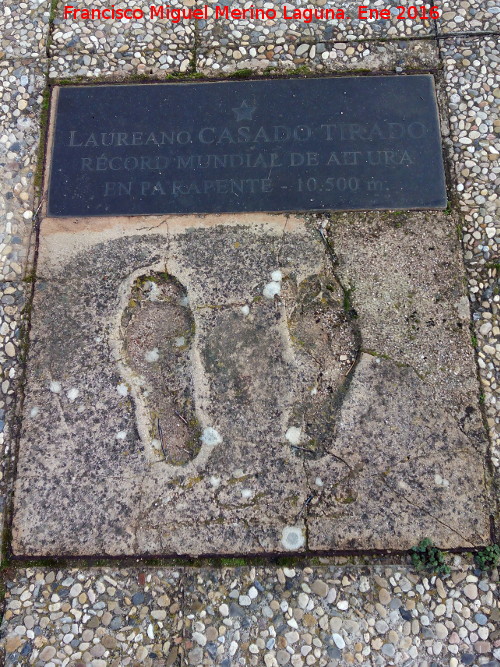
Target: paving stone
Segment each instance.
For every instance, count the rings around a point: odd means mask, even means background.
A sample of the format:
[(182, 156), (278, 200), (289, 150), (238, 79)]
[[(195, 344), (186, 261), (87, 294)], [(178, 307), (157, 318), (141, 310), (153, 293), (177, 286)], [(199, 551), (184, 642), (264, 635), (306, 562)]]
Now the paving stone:
[(2, 3), (3, 9), (0, 19), (0, 60), (7, 59), (15, 60), (23, 58), (35, 58), (44, 57), (46, 47), (50, 14), (50, 0), (33, 0), (29, 2), (15, 2), (11, 0), (6, 0)]
[(30, 242), (34, 215), (34, 194), (37, 165), (36, 165), (39, 142), (39, 128), (45, 83), (44, 66), (40, 63), (30, 66), (23, 62), (0, 62), (0, 104), (3, 112), (0, 121), (0, 159), (3, 165), (2, 178), (0, 189), (0, 214), (4, 220), (0, 233), (0, 267), (4, 280), (19, 280), (23, 278), (28, 258), (28, 247)]
[(283, 74), (295, 72), (300, 75), (309, 72), (321, 73), (351, 71), (357, 68), (369, 71), (384, 70), (394, 72), (402, 72), (407, 70), (433, 68), (439, 65), (439, 57), (436, 42), (426, 40), (370, 41), (335, 41), (299, 42), (276, 46), (276, 40), (271, 36), (263, 35), (264, 41), (260, 46), (239, 48), (240, 57), (235, 59), (235, 47), (207, 39), (201, 44), (196, 53), (196, 69), (206, 75), (224, 75), (249, 70), (255, 74)]
[[(144, 7), (145, 18), (140, 20), (103, 20), (94, 22), (78, 18), (64, 18), (64, 2), (58, 2), (50, 48), (50, 62), (49, 77), (53, 79), (75, 77), (122, 78), (136, 74), (162, 76), (170, 72), (186, 72), (191, 70), (191, 62), (195, 36), (194, 21), (183, 21), (174, 24), (149, 15), (149, 5)], [(121, 9), (135, 9), (139, 7), (134, 0), (125, 0), (119, 4)], [(110, 7), (104, 0), (96, 0), (91, 7), (96, 10)], [(176, 9), (189, 6), (190, 2), (182, 3), (175, 0), (169, 6)]]
[(470, 32), (498, 32), (500, 28), (500, 11), (496, 0), (462, 0), (458, 2), (453, 2), (450, 0), (446, 0), (440, 4), (441, 15), (437, 22), (439, 33), (444, 34)]
[(495, 96), (500, 88), (500, 58), (498, 54), (499, 37), (480, 38), (476, 37), (440, 41), (442, 55), (445, 65), (445, 83), (450, 109), (452, 157), (456, 172), (456, 185), (462, 205), (466, 207), (483, 208), (494, 216), (498, 212), (500, 177), (499, 157), (500, 153), (499, 98)]
[[(263, 237), (253, 228), (201, 229), (188, 236), (180, 234), (168, 248), (168, 239), (157, 234), (119, 239), (95, 246), (96, 253), (85, 251), (54, 271), (51, 279), (40, 284), (33, 310), (53, 329), (53, 317), (60, 318), (68, 300), (76, 297), (74, 312), (66, 316), (75, 326), (56, 335), (49, 365), (39, 357), (45, 334), (34, 336), (30, 376), (37, 386), (25, 414), (37, 436), (27, 436), (18, 476), (17, 512), (26, 516), (33, 511), (25, 494), (36, 489), (48, 531), (35, 551), (51, 550), (49, 534), (59, 534), (57, 549), (94, 551), (93, 542), (99, 534), (99, 550), (112, 548), (115, 554), (147, 550), (151, 553), (222, 552), (301, 549), (304, 542), (301, 509), (307, 497), (302, 460), (285, 437), (288, 427), (281, 408), (268, 409), (277, 390), (286, 409), (291, 400), (288, 377), (293, 372), (304, 395), (315, 366), (304, 356), (301, 367), (279, 362), (270, 381), (256, 371), (255, 362), (259, 357), (267, 368), (273, 363), (276, 338), (282, 336), (274, 300), (261, 296), (267, 282), (280, 265), (278, 254), (286, 219), (274, 218)], [(120, 336), (115, 344), (108, 337), (110, 323), (116, 318), (117, 332), (129, 321), (128, 311), (121, 320), (118, 290), (123, 290), (125, 308), (129, 308), (129, 274), (144, 275), (144, 267), (159, 267), (159, 262), (186, 286), (197, 332), (206, 331), (206, 343), (199, 349), (203, 366), (195, 374), (207, 372), (213, 399), (203, 398), (203, 374), (194, 393), (201, 424), (188, 460), (175, 457), (165, 461), (161, 442), (149, 432), (151, 406), (134, 379), (139, 369), (134, 366), (133, 340), (125, 344), (132, 357), (122, 371), (109, 356), (122, 356)], [(327, 270), (328, 256), (319, 237), (305, 232), (290, 247), (286, 264), (304, 276)], [(229, 357), (221, 369), (213, 363), (239, 336), (248, 341), (249, 354)], [(94, 474), (104, 475), (110, 482), (95, 492), (102, 495), (94, 510), (90, 506)], [(253, 321), (271, 333), (251, 356), (255, 342)], [(29, 459), (34, 456), (39, 460), (39, 483), (31, 477)], [(84, 525), (77, 518), (79, 493), (87, 508)], [(228, 248), (225, 266), (213, 263), (214, 254)], [(76, 474), (86, 483), (60, 486), (60, 481)], [(201, 518), (199, 502), (206, 506), (207, 514), (191, 533), (194, 515)], [(16, 520), (16, 543), (30, 537)], [(104, 547), (105, 523), (114, 535), (108, 547)], [(321, 396), (309, 408), (312, 419), (324, 400)], [(75, 519), (88, 538), (75, 540)], [(63, 534), (58, 531), (62, 506), (67, 519)], [(291, 301), (296, 280), (294, 272), (287, 281)], [(48, 428), (53, 446), (38, 440)], [(185, 382), (181, 362), (174, 383)], [(174, 405), (174, 425), (185, 407)], [(159, 419), (171, 420), (168, 403)], [(170, 438), (171, 423), (165, 421), (162, 430)], [(139, 434), (132, 399), (138, 403)], [(57, 266), (60, 260), (55, 250), (48, 253)], [(240, 309), (250, 303), (250, 320)], [(314, 282), (303, 292), (302, 298), (317, 287)], [(240, 382), (251, 383), (243, 392), (237, 391)], [(65, 358), (61, 356), (60, 340), (65, 339)], [(119, 503), (121, 517), (109, 509)], [(114, 267), (102, 258), (114, 255)], [(343, 344), (349, 350), (349, 326)], [(331, 371), (340, 378), (341, 363)], [(339, 330), (346, 326), (339, 310)], [(173, 509), (170, 521), (166, 516), (167, 505)], [(57, 478), (52, 477), (53, 466), (59, 467)], [(285, 346), (278, 359), (290, 354)], [(66, 362), (68, 352), (73, 360), (70, 368)], [(56, 492), (58, 502), (48, 500)], [(74, 441), (82, 443), (75, 453)], [(48, 315), (47, 307), (59, 311)], [(105, 423), (106, 434), (98, 433)], [(94, 341), (89, 349), (85, 339)], [(187, 532), (178, 531), (183, 523)]]
[(492, 445), (492, 461), (497, 482), (500, 468), (500, 418), (495, 367), (495, 361), (498, 328), (485, 326), (491, 318), (497, 318), (498, 300), (498, 271), (490, 262), (495, 262), (498, 255), (499, 206), (498, 201), (500, 170), (500, 121), (498, 117), (498, 100), (495, 91), (499, 89), (500, 81), (498, 74), (498, 37), (466, 37), (441, 41), (441, 47), (450, 115), (450, 154), (454, 165), (457, 194), (464, 218), (463, 225), (464, 256), (467, 267), (473, 320), (478, 343), (478, 362), (484, 397), (484, 404)]
[[(5, 512), (9, 497), (10, 487), (10, 480), (8, 474), (15, 454), (14, 435), (16, 433), (15, 410), (19, 394), (19, 385), (21, 378), (21, 370), (18, 358), (22, 347), (22, 337), (23, 311), (28, 290), (25, 283), (8, 282), (0, 284), (0, 366), (2, 375), (0, 389), (0, 450), (3, 454), (0, 463), (0, 522), (6, 520)], [(1, 561), (6, 551), (6, 546), (3, 542), (5, 533), (3, 531), (0, 540), (0, 548), (3, 547)]]
[[(359, 3), (350, 0), (339, 5), (328, 0), (300, 1), (293, 4), (271, 5), (260, 0), (252, 3), (253, 15), (249, 13), (232, 18), (231, 10), (243, 10), (249, 4), (239, 0), (229, 6), (227, 17), (218, 15), (215, 7), (219, 3), (209, 2), (208, 18), (198, 22), (199, 42), (202, 49), (214, 49), (220, 53), (225, 53), (228, 59), (239, 62), (264, 55), (271, 61), (304, 58), (317, 43), (343, 43), (343, 49), (348, 48), (350, 42), (367, 39), (374, 40), (378, 39), (433, 36), (435, 31), (435, 22), (426, 12), (427, 19), (412, 20), (407, 18), (408, 7), (412, 6), (412, 2), (405, 0), (399, 4), (405, 9), (389, 8), (390, 19), (381, 18), (380, 11), (388, 8), (381, 0), (370, 3), (367, 12), (361, 9)], [(199, 1), (199, 6), (206, 4)]]
[[(123, 569), (116, 571), (107, 568), (84, 570), (51, 571), (37, 568), (17, 571), (16, 580), (7, 582), (5, 613), (2, 630), (5, 654), (5, 665), (57, 664), (71, 656), (73, 664), (89, 663), (93, 665), (130, 665), (136, 660), (153, 667), (153, 655), (164, 664), (179, 665), (178, 658), (179, 646), (182, 640), (183, 619), (173, 606), (162, 620), (155, 619), (151, 614), (158, 606), (159, 598), (168, 594), (173, 603), (182, 597), (182, 570), (166, 568), (159, 570)], [(69, 590), (64, 582), (68, 575), (80, 582), (87, 595), (84, 603), (75, 598), (68, 602), (59, 602), (67, 598)], [(104, 628), (103, 620), (109, 609), (120, 621), (116, 628)], [(131, 599), (139, 594), (145, 599), (135, 606)]]

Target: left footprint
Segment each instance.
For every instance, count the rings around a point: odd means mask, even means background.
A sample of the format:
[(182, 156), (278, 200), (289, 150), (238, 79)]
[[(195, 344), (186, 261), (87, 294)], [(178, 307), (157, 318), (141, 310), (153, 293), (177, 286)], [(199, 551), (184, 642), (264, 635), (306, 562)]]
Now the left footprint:
[(138, 427), (141, 437), (152, 449), (153, 459), (164, 460), (171, 465), (182, 465), (195, 458), (199, 451), (201, 430), (195, 414), (190, 354), (195, 325), (184, 287), (169, 274), (152, 272), (136, 279), (133, 283), (129, 301), (121, 317), (122, 347), (122, 362), (134, 386)]

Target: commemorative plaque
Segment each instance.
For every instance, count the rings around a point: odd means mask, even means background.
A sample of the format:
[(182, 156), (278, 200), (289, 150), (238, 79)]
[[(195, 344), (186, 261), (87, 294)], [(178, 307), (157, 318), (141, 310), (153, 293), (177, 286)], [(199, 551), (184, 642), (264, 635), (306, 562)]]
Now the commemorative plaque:
[(58, 88), (50, 166), (48, 214), (52, 216), (94, 216), (272, 211), (355, 210), (364, 209), (437, 209), (446, 207), (446, 192), (438, 112), (432, 75), (410, 75), (127, 85), (77, 86)]

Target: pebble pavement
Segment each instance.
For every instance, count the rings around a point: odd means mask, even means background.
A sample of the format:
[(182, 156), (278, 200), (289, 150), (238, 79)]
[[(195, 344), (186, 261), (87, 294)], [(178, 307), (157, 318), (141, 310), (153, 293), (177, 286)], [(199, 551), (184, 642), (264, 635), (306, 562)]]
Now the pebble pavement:
[[(165, 22), (157, 18), (150, 19), (148, 14), (145, 20), (99, 21), (97, 29), (88, 21), (78, 19), (70, 20), (63, 18), (63, 12), (59, 11), (55, 16), (49, 51), (49, 78), (65, 78), (69, 73), (71, 77), (113, 77), (118, 78), (133, 75), (154, 73), (157, 77), (168, 72), (186, 72), (190, 69), (191, 52), (194, 48), (195, 34), (194, 21), (186, 21), (171, 25), (166, 36), (165, 31)], [(133, 9), (141, 5), (134, 0), (121, 1), (118, 7)], [(91, 3), (93, 8), (101, 10), (111, 4), (102, 0), (97, 0)], [(171, 7), (177, 7), (194, 5), (194, 0), (189, 0), (181, 4), (178, 0), (174, 0), (169, 3)]]
[(460, 1), (450, 0), (446, 0), (440, 4), (443, 13), (438, 21), (438, 33), (445, 34), (461, 32), (495, 32), (498, 34), (500, 26), (500, 7), (497, 0), (465, 0)]
[[(500, 468), (500, 327), (497, 320), (500, 297), (499, 221), (500, 87), (499, 46), (500, 7), (497, 0), (446, 0), (441, 18), (428, 24), (396, 20), (328, 26), (277, 21), (265, 26), (259, 23), (182, 22), (173, 27), (153, 21), (100, 25), (98, 30), (61, 20), (61, 1), (51, 18), (51, 3), (47, 0), (20, 3), (4, 0), (0, 20), (0, 159), (3, 177), (0, 186), (0, 262), (4, 281), (0, 285), (0, 443), (4, 448), (3, 464), (11, 462), (15, 388), (19, 377), (20, 329), (29, 282), (22, 282), (29, 269), (28, 250), (36, 219), (36, 163), (46, 80), (151, 75), (196, 71), (214, 76), (246, 67), (261, 71), (269, 66), (286, 69), (302, 66), (318, 72), (364, 68), (400, 72), (410, 67), (442, 69), (443, 103), (450, 120), (444, 139), (456, 184), (451, 196), (463, 215), (463, 239), (486, 417), (492, 440), (492, 463), (498, 475)], [(2, 628), (4, 665), (92, 666), (253, 665), (416, 665), (423, 666), (500, 665), (500, 618), (497, 571), (484, 576), (462, 558), (455, 555), (450, 577), (425, 577), (402, 565), (385, 565), (376, 560), (355, 568), (339, 559), (315, 567), (163, 568), (104, 567), (52, 570), (42, 566), (27, 569), (17, 566), (4, 570), (5, 612)], [(8, 493), (4, 470), (0, 470), (1, 509)], [(331, 5), (315, 0), (318, 8)]]
[(332, 667), (336, 665), (417, 665), (421, 667), (471, 665), (495, 666), (500, 658), (500, 640), (497, 574), (487, 577), (473, 570), (456, 555), (451, 574), (443, 578), (420, 576), (400, 566), (373, 565), (362, 567), (341, 564), (310, 567), (164, 568), (106, 568), (53, 570), (44, 568), (19, 569), (6, 586), (6, 607), (3, 626), (6, 667), (17, 665), (92, 667), (198, 665), (228, 667), (243, 665), (274, 667), (283, 665)]
[(471, 305), (477, 343), (479, 371), (483, 388), (485, 410), (492, 441), (492, 458), (497, 471), (500, 464), (500, 394), (498, 364), (500, 357), (500, 329), (498, 325), (498, 311), (500, 300), (499, 246), (500, 240), (500, 64), (499, 37), (467, 37), (442, 40), (441, 45), (446, 90), (449, 102), (450, 136), (449, 146), (456, 183), (457, 198), (464, 217), (463, 241), (466, 266), (468, 270)]

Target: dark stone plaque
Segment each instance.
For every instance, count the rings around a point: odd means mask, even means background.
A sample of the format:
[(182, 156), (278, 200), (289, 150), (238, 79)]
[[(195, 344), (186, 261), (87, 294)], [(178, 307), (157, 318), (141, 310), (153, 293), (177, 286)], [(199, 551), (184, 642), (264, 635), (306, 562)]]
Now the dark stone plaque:
[(221, 82), (65, 87), (59, 90), (51, 165), (48, 212), (54, 216), (88, 216), (226, 212), (446, 208), (446, 193), (438, 114), (432, 75), (410, 75)]

